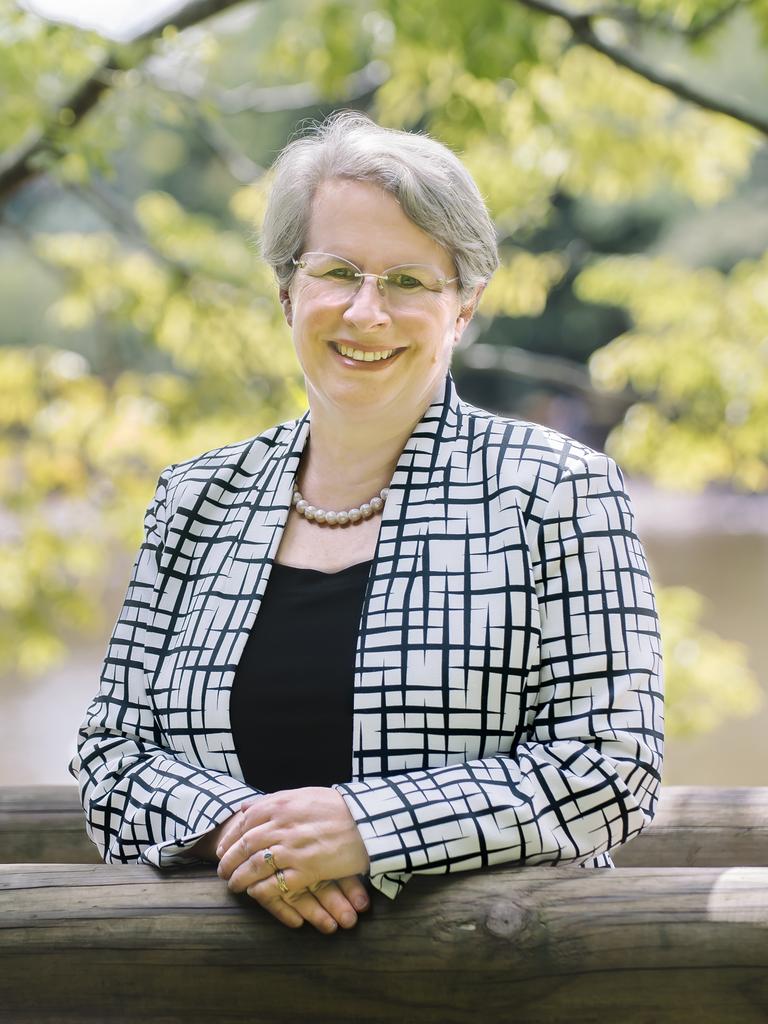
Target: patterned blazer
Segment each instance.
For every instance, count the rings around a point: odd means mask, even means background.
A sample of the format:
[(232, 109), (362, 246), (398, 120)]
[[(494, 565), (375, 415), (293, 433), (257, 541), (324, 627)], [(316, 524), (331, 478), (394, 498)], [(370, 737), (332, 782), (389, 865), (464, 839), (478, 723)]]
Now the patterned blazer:
[[(540, 425), (498, 417), (459, 400), (451, 375), (405, 445), (390, 486), (362, 608), (355, 662), (353, 764), (338, 785), (370, 855), (372, 885), (393, 898), (413, 872), (446, 873), (501, 863), (613, 866), (607, 851), (638, 834), (655, 814), (663, 746), (662, 689), (658, 625), (650, 580), (620, 471), (611, 459)], [(259, 791), (245, 784), (231, 735), (229, 701), (235, 670), (256, 616), (289, 512), (294, 480), (311, 423), (307, 412), (299, 419), (166, 469), (145, 516), (145, 536), (105, 658), (99, 691), (87, 709), (69, 771), (78, 780), (88, 834), (107, 863), (140, 861), (161, 868), (200, 861), (187, 849)]]

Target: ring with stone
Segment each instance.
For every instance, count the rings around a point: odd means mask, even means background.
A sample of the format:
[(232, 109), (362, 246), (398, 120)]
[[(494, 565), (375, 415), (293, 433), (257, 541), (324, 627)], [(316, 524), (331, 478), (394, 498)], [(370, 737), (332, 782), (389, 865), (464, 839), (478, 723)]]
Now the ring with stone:
[(275, 872), (279, 871), (276, 864), (275, 864), (273, 855), (270, 849), (266, 848), (263, 852), (264, 862)]

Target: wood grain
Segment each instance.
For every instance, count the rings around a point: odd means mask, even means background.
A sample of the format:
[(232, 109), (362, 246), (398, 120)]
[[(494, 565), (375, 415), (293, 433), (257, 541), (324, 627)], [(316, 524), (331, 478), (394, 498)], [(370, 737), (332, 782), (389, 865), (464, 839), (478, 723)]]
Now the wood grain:
[(271, 919), (246, 896), (232, 896), (211, 867), (161, 872), (148, 866), (7, 865), (0, 869), (0, 1020), (19, 1022), (204, 1022), (373, 1022), (523, 1021), (527, 1024), (691, 1021), (763, 1024), (768, 1017), (768, 870), (763, 868), (627, 869), (587, 871), (577, 867), (499, 869), (447, 877), (415, 877), (396, 902), (374, 894), (373, 908), (352, 931), (324, 937), (307, 926), (293, 932)]

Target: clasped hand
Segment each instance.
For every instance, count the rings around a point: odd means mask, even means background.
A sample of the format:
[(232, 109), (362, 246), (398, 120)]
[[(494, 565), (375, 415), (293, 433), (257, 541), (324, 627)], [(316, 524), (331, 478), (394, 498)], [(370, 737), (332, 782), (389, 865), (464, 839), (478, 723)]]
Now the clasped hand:
[[(357, 922), (356, 911), (367, 908), (368, 896), (359, 876), (369, 870), (369, 859), (360, 834), (342, 796), (331, 788), (306, 787), (254, 797), (244, 802), (223, 831), (216, 853), (219, 858), (218, 875), (227, 880), (230, 892), (245, 892), (286, 925), (298, 928), (306, 919), (321, 931), (332, 932), (338, 924), (349, 928)], [(274, 867), (281, 868), (288, 892), (281, 892)], [(273, 861), (271, 866), (264, 858), (265, 849), (271, 850)]]

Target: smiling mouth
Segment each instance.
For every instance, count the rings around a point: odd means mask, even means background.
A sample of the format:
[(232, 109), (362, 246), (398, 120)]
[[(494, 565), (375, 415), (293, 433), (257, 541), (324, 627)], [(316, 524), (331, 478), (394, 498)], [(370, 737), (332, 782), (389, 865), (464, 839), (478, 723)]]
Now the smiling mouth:
[(332, 347), (338, 354), (354, 360), (358, 362), (385, 362), (393, 359), (405, 349), (398, 348), (375, 350), (364, 350), (334, 342), (330, 342)]

